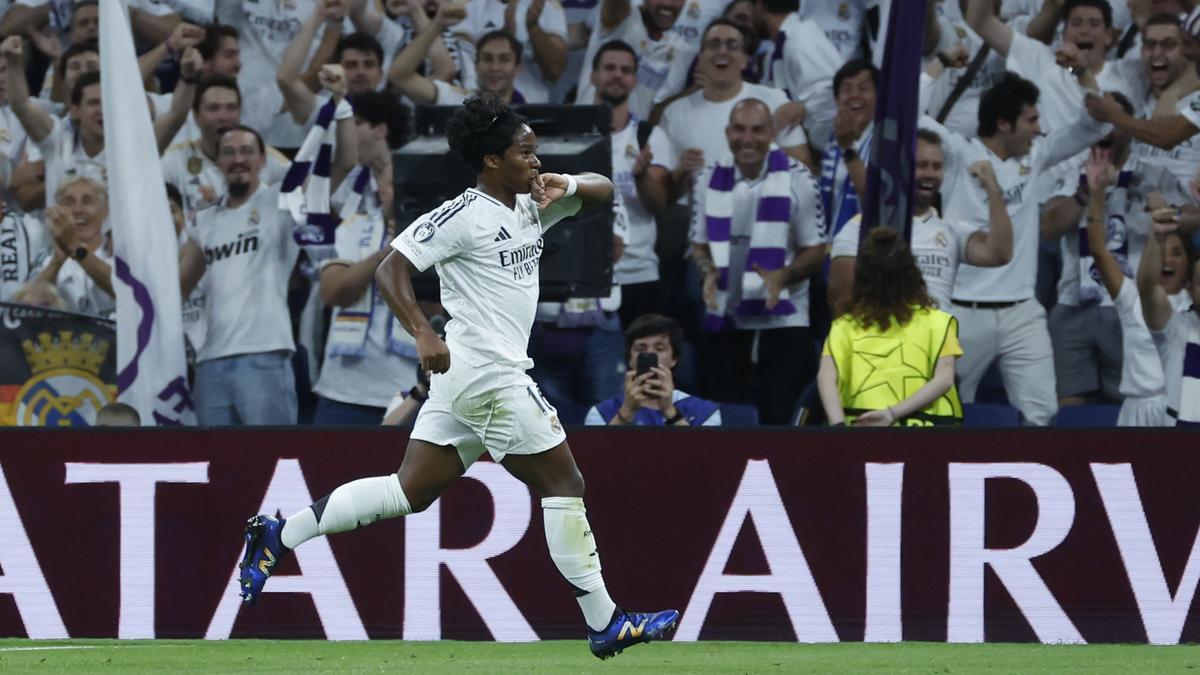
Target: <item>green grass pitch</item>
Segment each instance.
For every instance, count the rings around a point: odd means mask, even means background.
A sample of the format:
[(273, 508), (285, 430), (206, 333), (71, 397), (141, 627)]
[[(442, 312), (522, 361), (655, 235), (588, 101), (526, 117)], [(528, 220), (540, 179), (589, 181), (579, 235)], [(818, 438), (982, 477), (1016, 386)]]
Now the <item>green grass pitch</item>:
[(1200, 673), (1200, 646), (1153, 647), (1142, 645), (1047, 646), (1041, 645), (951, 645), (930, 643), (806, 645), (787, 643), (714, 642), (686, 643), (657, 643), (635, 647), (605, 663), (592, 658), (584, 641), (551, 641), (523, 644), (499, 644), (483, 642), (411, 642), (389, 641), (353, 642), (236, 640), (214, 642), (173, 640), (145, 641), (84, 640), (54, 641), (0, 640), (0, 673), (74, 672), (264, 673), (385, 672), (450, 673), (613, 673), (617, 672), (722, 673), (776, 672), (781, 673), (1106, 673)]

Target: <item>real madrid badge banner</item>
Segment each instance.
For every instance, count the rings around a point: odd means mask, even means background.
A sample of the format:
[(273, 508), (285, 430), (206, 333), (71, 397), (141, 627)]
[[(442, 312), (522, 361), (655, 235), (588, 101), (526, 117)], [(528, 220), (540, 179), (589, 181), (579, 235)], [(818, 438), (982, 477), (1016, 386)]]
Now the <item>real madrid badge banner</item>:
[(0, 302), (0, 426), (84, 427), (93, 424), (97, 412), (103, 405), (116, 400), (116, 339), (114, 322), (85, 315)]

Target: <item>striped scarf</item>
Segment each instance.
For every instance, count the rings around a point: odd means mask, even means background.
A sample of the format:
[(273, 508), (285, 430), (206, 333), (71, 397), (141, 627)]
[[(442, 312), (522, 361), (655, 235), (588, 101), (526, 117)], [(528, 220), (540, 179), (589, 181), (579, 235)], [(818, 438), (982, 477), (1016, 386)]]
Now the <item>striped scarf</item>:
[(303, 142), (284, 178), (279, 199), (280, 208), (289, 211), (296, 225), (293, 234), (295, 241), (304, 249), (312, 263), (319, 266), (322, 262), (335, 256), (334, 244), (336, 227), (345, 218), (357, 212), (363, 193), (370, 181), (370, 171), (362, 166), (353, 184), (354, 196), (347, 199), (338, 216), (332, 213), (330, 203), (330, 175), (332, 159), (336, 144), (336, 128), (333, 122), (353, 116), (353, 110), (347, 101), (336, 102), (331, 99), (319, 108), (316, 121)]
[[(842, 158), (843, 151), (834, 138), (827, 145), (823, 159), (820, 180), (820, 189), (826, 220), (826, 239), (831, 242), (847, 222), (861, 211), (859, 196), (847, 171), (840, 186), (836, 182), (839, 167), (844, 165)], [(870, 155), (873, 131), (869, 131), (860, 138), (857, 147), (857, 152), (865, 161)]]
[[(767, 270), (779, 269), (787, 264), (790, 213), (792, 204), (789, 159), (783, 150), (773, 145), (766, 160), (766, 174), (756, 208), (756, 218), (752, 229), (746, 261), (733, 285), (741, 288), (738, 304), (732, 313), (736, 316), (784, 316), (794, 314), (797, 309), (789, 299), (783, 298), (770, 311), (766, 307), (767, 290), (762, 279), (754, 269), (755, 264)], [(710, 310), (704, 319), (705, 328), (712, 331), (724, 329), (729, 314), (730, 268), (733, 225), (733, 190), (736, 183), (736, 175), (732, 157), (714, 167), (705, 195), (705, 223), (711, 255), (718, 272), (717, 311)]]

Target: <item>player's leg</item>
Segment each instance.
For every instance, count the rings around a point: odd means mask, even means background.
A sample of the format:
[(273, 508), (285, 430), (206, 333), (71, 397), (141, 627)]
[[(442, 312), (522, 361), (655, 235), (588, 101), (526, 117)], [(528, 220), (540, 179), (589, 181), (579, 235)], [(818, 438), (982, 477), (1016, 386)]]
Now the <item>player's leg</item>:
[(413, 438), (408, 444), (400, 469), (395, 474), (359, 479), (342, 485), (312, 505), (287, 518), (281, 533), (281, 541), (286, 548), (291, 549), (316, 536), (345, 532), (382, 520), (423, 511), (447, 489), (465, 470), (455, 447), (437, 445)]
[(589, 644), (593, 653), (600, 658), (607, 658), (621, 652), (626, 647), (664, 637), (677, 625), (679, 613), (674, 610), (645, 614), (619, 610), (606, 589), (594, 536), (587, 520), (583, 499), (584, 481), (564, 436), (551, 450), (534, 454), (506, 454), (500, 462), (513, 475), (528, 485), (542, 497), (544, 525), (548, 548), (555, 566), (572, 587), (589, 629)]
[(430, 400), (423, 408), (413, 431), (400, 468), (396, 474), (360, 479), (340, 486), (327, 496), (285, 519), (277, 519), (268, 515), (257, 515), (248, 522), (245, 535), (246, 549), (241, 566), (242, 597), (250, 604), (254, 603), (275, 566), (291, 549), (316, 536), (348, 531), (364, 525), (426, 509), (482, 452), (482, 445), (477, 435), (436, 401)]

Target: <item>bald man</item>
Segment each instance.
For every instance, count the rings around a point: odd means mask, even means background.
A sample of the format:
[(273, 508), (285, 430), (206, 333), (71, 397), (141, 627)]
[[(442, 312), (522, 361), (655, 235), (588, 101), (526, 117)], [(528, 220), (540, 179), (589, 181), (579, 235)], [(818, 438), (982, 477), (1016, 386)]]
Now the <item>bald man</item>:
[[(705, 172), (696, 188), (691, 235), (693, 258), (704, 279), (706, 341), (702, 353), (705, 397), (719, 402), (757, 404), (763, 424), (787, 424), (800, 394), (813, 377), (817, 366), (809, 329), (808, 278), (820, 269), (823, 253), (822, 223), (824, 219), (818, 184), (804, 165), (788, 157), (773, 141), (775, 131), (770, 110), (765, 102), (751, 97), (733, 107), (725, 131), (729, 151)], [(755, 370), (750, 356), (757, 337), (759, 363), (771, 366)], [(750, 400), (751, 380), (757, 377), (759, 400)]]

